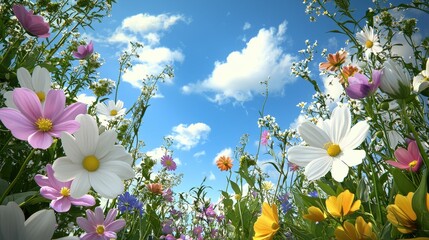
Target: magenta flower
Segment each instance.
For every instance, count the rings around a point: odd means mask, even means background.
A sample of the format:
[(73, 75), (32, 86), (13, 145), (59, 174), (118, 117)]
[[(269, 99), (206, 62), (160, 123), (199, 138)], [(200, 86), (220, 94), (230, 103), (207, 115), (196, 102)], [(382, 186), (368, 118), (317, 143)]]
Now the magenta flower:
[(161, 159), (161, 163), (167, 170), (172, 171), (176, 170), (177, 166), (175, 162), (174, 161), (171, 156), (167, 155), (164, 155)]
[(93, 196), (89, 195), (85, 195), (80, 198), (72, 198), (70, 195), (70, 188), (72, 181), (64, 182), (58, 181), (54, 176), (54, 172), (51, 165), (49, 164), (46, 166), (47, 176), (48, 177), (38, 174), (34, 178), (37, 184), (41, 187), (40, 192), (41, 195), (46, 198), (52, 200), (50, 204), (51, 208), (58, 212), (69, 212), (71, 205), (84, 206), (91, 206), (95, 205), (95, 200)]
[(30, 35), (35, 36), (41, 38), (46, 38), (50, 36), (49, 32), (50, 28), (49, 23), (45, 22), (42, 16), (36, 15), (34, 15), (32, 10), (28, 11), (27, 11), (25, 7), (21, 5), (14, 5), (13, 7), (13, 11), (18, 20), (23, 27)]
[(106, 218), (104, 218), (103, 211), (101, 207), (96, 207), (94, 212), (88, 209), (86, 212), (88, 218), (80, 217), (77, 218), (77, 223), (86, 233), (79, 239), (84, 240), (105, 240), (116, 239), (117, 237), (116, 233), (125, 227), (126, 223), (124, 219), (115, 220), (117, 213), (117, 209), (110, 209), (108, 213)]
[(264, 147), (265, 146), (267, 145), (269, 140), (270, 140), (270, 134), (268, 130), (264, 130), (262, 133), (261, 138), (261, 143)]
[(419, 151), (416, 141), (411, 141), (408, 145), (408, 149), (400, 148), (396, 149), (394, 153), (395, 157), (398, 161), (393, 161), (391, 160), (385, 161), (389, 164), (397, 168), (402, 169), (408, 169), (414, 172), (417, 172), (422, 164), (422, 158)]
[(17, 88), (12, 92), (13, 100), (17, 108), (4, 108), (0, 109), (0, 120), (11, 132), (13, 136), (21, 140), (26, 140), (34, 148), (46, 149), (50, 147), (53, 141), (53, 137), (60, 137), (61, 132), (73, 133), (79, 129), (79, 124), (75, 119), (77, 115), (86, 113), (86, 105), (82, 103), (75, 103), (65, 108), (65, 93), (61, 90), (49, 90), (43, 106), (35, 92), (26, 88)]
[(73, 52), (73, 56), (78, 59), (84, 59), (90, 56), (93, 52), (93, 44), (91, 40), (90, 43), (87, 45), (82, 45), (78, 46), (77, 51)]
[(382, 71), (380, 70), (374, 70), (372, 73), (372, 82), (369, 82), (369, 79), (364, 75), (359, 73), (355, 73), (352, 77), (348, 77), (348, 85), (345, 90), (348, 96), (353, 99), (361, 99), (366, 97), (369, 95), (374, 93), (380, 85), (381, 81), (380, 81), (382, 73)]

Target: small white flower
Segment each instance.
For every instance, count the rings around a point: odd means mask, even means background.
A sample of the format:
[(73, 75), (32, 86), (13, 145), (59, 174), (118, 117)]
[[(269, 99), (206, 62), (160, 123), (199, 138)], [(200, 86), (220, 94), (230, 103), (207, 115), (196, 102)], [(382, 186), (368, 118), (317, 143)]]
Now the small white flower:
[(428, 88), (429, 86), (429, 58), (426, 63), (426, 69), (424, 70), (419, 74), (413, 78), (413, 90), (419, 93)]
[(331, 171), (332, 176), (336, 181), (341, 182), (347, 176), (349, 168), (360, 164), (365, 156), (365, 150), (355, 150), (365, 139), (369, 130), (369, 124), (365, 121), (359, 122), (351, 128), (351, 115), (350, 110), (346, 107), (337, 106), (333, 111), (330, 119), (324, 121), (320, 121), (317, 126), (309, 122), (305, 122), (298, 127), (298, 131), (302, 139), (310, 146), (293, 146), (288, 151), (288, 155), (289, 161), (297, 165), (305, 168), (304, 173), (309, 180), (317, 180)]
[(113, 100), (109, 100), (107, 104), (107, 105), (104, 103), (98, 103), (96, 106), (96, 108), (97, 114), (102, 115), (106, 120), (110, 120), (115, 118), (119, 116), (121, 116), (125, 114), (126, 110), (127, 109), (123, 108), (124, 104), (123, 102), (119, 100), (115, 103)]
[(400, 64), (396, 62), (391, 59), (387, 59), (383, 64), (383, 73), (381, 77), (380, 89), (394, 98), (403, 99), (409, 97), (411, 92), (411, 78), (407, 70)]
[(63, 146), (66, 156), (59, 158), (53, 163), (54, 175), (58, 180), (63, 181), (74, 180), (70, 188), (71, 197), (78, 198), (89, 192), (91, 187), (103, 197), (108, 198), (114, 198), (123, 192), (124, 186), (122, 181), (134, 177), (134, 171), (131, 166), (132, 162), (132, 156), (120, 145), (115, 145), (117, 138), (117, 133), (113, 130), (108, 130), (99, 135), (99, 129), (94, 118), (88, 114), (80, 115), (75, 119), (80, 123), (80, 128), (73, 136), (69, 133), (63, 132), (61, 138)]
[(378, 35), (374, 33), (374, 29), (373, 28), (366, 25), (363, 30), (356, 34), (356, 37), (359, 42), (364, 46), (365, 50), (365, 55), (367, 59), (368, 59), (371, 53), (377, 54), (383, 50), (380, 44), (379, 40)]

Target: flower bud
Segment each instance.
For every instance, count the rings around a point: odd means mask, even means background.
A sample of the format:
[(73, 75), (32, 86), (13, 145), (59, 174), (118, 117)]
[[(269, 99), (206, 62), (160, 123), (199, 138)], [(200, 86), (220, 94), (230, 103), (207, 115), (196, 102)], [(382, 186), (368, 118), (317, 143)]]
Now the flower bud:
[(383, 63), (383, 73), (381, 77), (381, 81), (380, 88), (383, 92), (387, 93), (390, 97), (398, 99), (405, 99), (409, 97), (411, 93), (411, 78), (409, 74), (405, 68), (400, 64), (396, 62), (391, 59), (389, 59)]

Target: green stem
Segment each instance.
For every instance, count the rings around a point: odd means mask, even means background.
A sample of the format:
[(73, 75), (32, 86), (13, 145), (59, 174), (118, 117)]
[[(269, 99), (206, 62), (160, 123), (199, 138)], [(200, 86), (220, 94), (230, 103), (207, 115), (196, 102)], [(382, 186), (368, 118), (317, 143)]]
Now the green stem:
[(370, 160), (369, 164), (371, 171), (372, 175), (371, 173), (372, 180), (375, 186), (375, 195), (377, 203), (377, 213), (379, 220), (381, 223), (381, 225), (384, 225), (384, 222), (381, 207), (382, 209), (383, 204), (381, 203), (380, 198), (378, 191), (379, 181), (377, 178), (376, 174), (377, 174), (375, 169), (374, 168), (375, 160), (369, 155), (367, 155)]
[(0, 204), (1, 204), (12, 189), (17, 182), (19, 178), (20, 178), (24, 171), (27, 165), (35, 151), (35, 149), (33, 148), (30, 153), (25, 160), (23, 164), (22, 164), (20, 169), (18, 173), (15, 178), (2, 195), (0, 199)]

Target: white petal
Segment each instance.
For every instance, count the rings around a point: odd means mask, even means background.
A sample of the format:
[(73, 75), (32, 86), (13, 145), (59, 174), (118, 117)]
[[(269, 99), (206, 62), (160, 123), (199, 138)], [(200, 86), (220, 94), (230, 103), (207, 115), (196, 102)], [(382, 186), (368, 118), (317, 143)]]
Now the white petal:
[(349, 170), (349, 167), (343, 162), (339, 159), (337, 159), (333, 161), (331, 172), (332, 177), (338, 182), (342, 182), (347, 175)]
[(308, 146), (294, 146), (290, 148), (289, 149), (287, 153), (289, 161), (299, 166), (304, 167), (312, 161), (318, 158), (328, 156), (326, 151), (325, 149)]
[(324, 148), (325, 144), (330, 142), (331, 141), (328, 135), (320, 128), (313, 124), (309, 122), (303, 122), (298, 128), (298, 132), (300, 135), (304, 140), (308, 144), (313, 147)]
[(366, 152), (363, 150), (345, 150), (347, 151), (343, 151), (341, 156), (338, 158), (350, 167), (352, 167), (361, 164), (366, 155)]
[(98, 142), (99, 136), (99, 130), (97, 125), (96, 122), (93, 117), (87, 114), (82, 114), (84, 115), (78, 115), (76, 119), (80, 124), (80, 128), (79, 129), (74, 135), (81, 151), (85, 156), (89, 156), (94, 154), (96, 150)]
[(110, 115), (110, 112), (107, 107), (106, 104), (102, 103), (97, 103), (96, 108), (97, 113), (103, 115)]
[(369, 124), (365, 121), (361, 121), (354, 125), (350, 131), (339, 143), (340, 147), (343, 151), (349, 149), (354, 149), (358, 147), (365, 139), (367, 136), (369, 129)]
[(24, 224), (25, 218), (23, 213), (19, 206), (14, 202), (10, 202), (5, 206), (0, 204), (0, 239), (10, 239), (23, 240), (25, 239)]
[(117, 133), (113, 130), (109, 130), (102, 133), (99, 138), (97, 147), (95, 152), (95, 156), (99, 159), (101, 159), (107, 155), (112, 149), (112, 148), (117, 140)]
[(63, 181), (63, 182), (72, 180), (73, 179), (80, 175), (82, 172), (86, 171), (83, 167), (82, 163), (77, 164), (67, 157), (61, 157), (57, 159), (53, 163), (52, 167), (54, 170), (54, 175), (59, 181)]
[(83, 154), (80, 150), (80, 149), (74, 137), (68, 133), (66, 132), (62, 132), (61, 135), (61, 139), (63, 148), (66, 155), (70, 160), (77, 164), (81, 164), (81, 163), (85, 156)]
[(308, 164), (305, 168), (304, 175), (305, 173), (305, 175), (309, 181), (316, 180), (324, 176), (331, 170), (332, 162), (333, 162), (332, 157), (328, 156), (326, 156), (316, 159), (315, 159)]
[(124, 103), (120, 100), (119, 99), (116, 103), (116, 108), (118, 109), (122, 109), (124, 105)]
[(102, 159), (99, 159), (104, 162), (113, 161), (123, 161), (131, 165), (133, 160), (131, 155), (127, 152), (126, 152), (125, 148), (121, 145), (113, 145), (115, 146), (111, 147), (111, 151)]
[(100, 170), (100, 169), (92, 173), (89, 175), (91, 186), (92, 184), (93, 189), (103, 197), (107, 198), (112, 199), (116, 197), (123, 192), (124, 188), (122, 180), (116, 175), (115, 174), (108, 171)]
[(23, 87), (28, 88), (34, 91), (34, 89), (31, 80), (31, 76), (28, 70), (22, 67), (20, 68), (19, 68), (17, 72), (17, 76), (20, 86)]
[(128, 179), (133, 178), (135, 174), (133, 168), (128, 163), (121, 161), (108, 161), (110, 162), (106, 162), (101, 165), (99, 170), (109, 171), (119, 176), (120, 179), (124, 180)]
[(36, 67), (33, 71), (32, 78), (34, 90), (36, 92), (42, 91), (46, 93), (49, 91), (50, 87), (50, 80), (51, 82), (50, 74), (47, 70), (46, 68), (42, 68), (38, 66), (36, 66)]
[(90, 189), (91, 185), (90, 184), (89, 175), (87, 171), (84, 171), (76, 177), (73, 181), (70, 188), (70, 193), (71, 197), (75, 198), (79, 198), (88, 193)]
[(54, 212), (51, 208), (50, 210), (41, 210), (35, 213), (28, 218), (25, 222), (25, 227), (26, 239), (33, 239), (48, 240), (52, 239), (53, 234), (56, 228), (56, 220)]
[(350, 129), (351, 119), (351, 115), (349, 110), (348, 107), (342, 106), (344, 107), (338, 106), (333, 110), (330, 120), (330, 132), (329, 134), (331, 139), (333, 143), (339, 143), (347, 133)]

